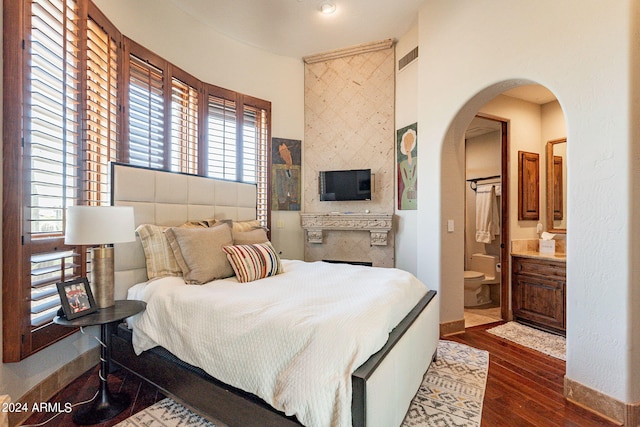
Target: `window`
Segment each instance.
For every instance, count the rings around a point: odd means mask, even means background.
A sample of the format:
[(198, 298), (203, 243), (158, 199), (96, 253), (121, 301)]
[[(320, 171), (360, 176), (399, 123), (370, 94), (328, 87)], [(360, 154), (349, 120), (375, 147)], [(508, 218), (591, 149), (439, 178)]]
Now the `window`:
[(235, 97), (231, 94), (220, 93), (220, 97), (214, 94), (210, 94), (208, 98), (207, 133), (207, 139), (208, 159), (206, 172), (207, 176), (223, 179), (238, 180), (237, 161), (237, 141), (238, 137), (237, 122), (237, 111)]
[(206, 174), (213, 177), (257, 184), (257, 218), (267, 228), (269, 224), (270, 200), (268, 193), (269, 183), (270, 125), (270, 103), (259, 99), (239, 94), (209, 85), (208, 90), (208, 107), (206, 140), (208, 152)]
[(198, 123), (198, 90), (191, 85), (174, 77), (172, 78), (171, 109), (171, 165), (170, 170), (195, 174), (199, 173), (198, 156), (198, 142), (199, 138)]
[(128, 150), (129, 160), (131, 164), (161, 169), (166, 169), (164, 142), (165, 138), (165, 117), (164, 82), (163, 70), (140, 58), (134, 54), (129, 54), (128, 116)]
[(268, 177), (271, 103), (204, 83), (122, 35), (90, 0), (23, 0), (4, 2), (4, 48), (3, 248), (18, 248), (3, 251), (3, 361), (18, 361), (72, 332), (51, 322), (60, 304), (55, 283), (86, 275), (90, 272), (85, 248), (64, 245), (64, 220), (66, 208), (73, 205), (102, 205), (110, 203), (109, 163), (113, 161), (255, 183), (258, 187), (258, 217), (266, 227), (269, 223)]
[(243, 176), (241, 180), (247, 182), (255, 182), (257, 185), (257, 219), (266, 226), (269, 221), (269, 214), (270, 208), (269, 203), (270, 199), (269, 195), (268, 176), (270, 172), (268, 166), (270, 164), (269, 157), (270, 138), (268, 122), (270, 122), (269, 111), (264, 104), (258, 100), (253, 99), (245, 101), (254, 103), (256, 106), (244, 105), (242, 152), (242, 166)]

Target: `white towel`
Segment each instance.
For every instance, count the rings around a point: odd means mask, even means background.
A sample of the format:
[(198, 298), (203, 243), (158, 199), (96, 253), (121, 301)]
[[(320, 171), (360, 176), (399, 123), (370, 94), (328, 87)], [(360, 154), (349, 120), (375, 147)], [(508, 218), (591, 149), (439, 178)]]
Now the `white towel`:
[(478, 185), (476, 193), (476, 241), (482, 243), (490, 243), (500, 231), (499, 215), (495, 185)]

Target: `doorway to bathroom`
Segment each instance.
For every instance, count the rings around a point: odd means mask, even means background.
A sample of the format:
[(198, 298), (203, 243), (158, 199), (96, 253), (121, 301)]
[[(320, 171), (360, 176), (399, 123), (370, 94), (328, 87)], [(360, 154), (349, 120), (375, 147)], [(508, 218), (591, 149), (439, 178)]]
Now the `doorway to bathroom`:
[(465, 200), (464, 307), (465, 328), (504, 320), (508, 320), (509, 310), (508, 250), (509, 234), (508, 148), (508, 120), (479, 113), (471, 122), (465, 134), (465, 159), (466, 181)]

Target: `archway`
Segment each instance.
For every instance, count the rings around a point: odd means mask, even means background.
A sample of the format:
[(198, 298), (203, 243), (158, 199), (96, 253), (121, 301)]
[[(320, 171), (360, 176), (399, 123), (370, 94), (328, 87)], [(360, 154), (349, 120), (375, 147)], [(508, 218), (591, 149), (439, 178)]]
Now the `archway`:
[[(563, 112), (557, 100), (548, 102), (503, 95), (511, 89), (536, 84), (528, 80), (510, 80), (487, 87), (469, 99), (454, 117), (443, 139), (441, 157), (441, 218), (448, 226), (441, 228), (441, 265), (440, 276), (443, 317), (442, 333), (464, 331), (464, 305), (465, 233), (453, 233), (448, 225), (455, 224), (452, 228), (460, 232), (465, 221), (465, 193), (468, 186), (465, 164), (465, 132), (477, 113), (502, 118), (508, 122), (509, 147), (507, 151), (503, 173), (502, 191), (506, 193), (510, 201), (504, 218), (507, 224), (502, 260), (502, 287), (510, 292), (511, 282), (509, 249), (511, 240), (530, 240), (532, 244), (538, 240), (538, 222), (546, 229), (546, 196), (545, 149), (547, 141), (567, 136)], [(518, 154), (519, 150), (539, 155), (539, 216), (534, 219), (518, 219)], [(549, 119), (552, 111), (555, 116), (560, 114), (562, 126)], [(501, 304), (510, 304), (510, 294), (502, 299)], [(509, 306), (504, 320), (510, 320), (511, 311)]]

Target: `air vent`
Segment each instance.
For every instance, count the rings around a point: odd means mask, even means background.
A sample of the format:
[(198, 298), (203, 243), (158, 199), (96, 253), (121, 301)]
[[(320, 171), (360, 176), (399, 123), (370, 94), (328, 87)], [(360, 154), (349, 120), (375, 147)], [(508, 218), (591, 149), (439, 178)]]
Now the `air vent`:
[(418, 47), (416, 46), (413, 50), (408, 53), (399, 60), (399, 70), (401, 70), (413, 61), (418, 58)]

